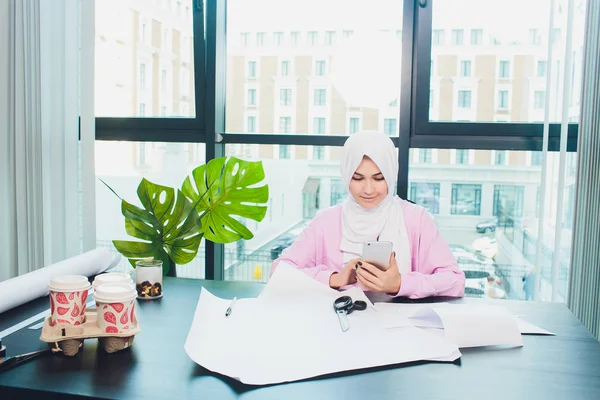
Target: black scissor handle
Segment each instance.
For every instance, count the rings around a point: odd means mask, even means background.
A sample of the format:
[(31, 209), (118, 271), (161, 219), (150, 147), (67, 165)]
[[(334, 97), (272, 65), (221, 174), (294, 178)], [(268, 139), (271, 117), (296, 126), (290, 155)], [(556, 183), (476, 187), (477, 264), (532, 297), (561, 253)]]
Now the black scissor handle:
[(351, 297), (347, 296), (341, 296), (335, 300), (333, 306), (335, 311), (344, 311), (349, 312), (349, 311), (352, 307), (353, 303)]
[(367, 302), (360, 300), (354, 302), (350, 296), (341, 296), (334, 301), (333, 307), (336, 312), (340, 311), (344, 311), (350, 314), (353, 310), (361, 311), (367, 309)]
[(363, 311), (361, 310), (366, 310), (367, 306), (367, 304), (366, 302), (361, 300), (356, 300), (352, 305), (352, 310)]

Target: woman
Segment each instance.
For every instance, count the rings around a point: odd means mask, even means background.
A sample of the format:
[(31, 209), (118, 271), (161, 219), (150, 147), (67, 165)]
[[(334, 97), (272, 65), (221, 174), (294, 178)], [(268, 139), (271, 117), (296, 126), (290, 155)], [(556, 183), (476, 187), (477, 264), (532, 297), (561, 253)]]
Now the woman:
[[(273, 262), (271, 275), (281, 261), (292, 265), (334, 289), (344, 289), (349, 285), (359, 284), (363, 289), (412, 298), (421, 298), (431, 296), (445, 296), (462, 297), (464, 293), (464, 273), (459, 269), (450, 249), (440, 234), (433, 218), (421, 207), (395, 196), (394, 190), (398, 169), (397, 155), (393, 144), (389, 137), (379, 132), (366, 131), (353, 134), (345, 143), (341, 163), (341, 176), (350, 195), (342, 204), (320, 211), (290, 247), (284, 250), (279, 258)], [(364, 241), (392, 241), (394, 251), (390, 259), (390, 267), (384, 271), (360, 259)]]

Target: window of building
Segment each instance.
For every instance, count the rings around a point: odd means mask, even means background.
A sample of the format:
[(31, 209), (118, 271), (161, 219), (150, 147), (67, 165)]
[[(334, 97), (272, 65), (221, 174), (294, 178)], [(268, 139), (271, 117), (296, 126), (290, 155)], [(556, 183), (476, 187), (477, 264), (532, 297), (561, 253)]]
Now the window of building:
[(138, 166), (144, 166), (147, 164), (146, 155), (146, 143), (138, 143), (137, 146), (137, 159), (136, 161)]
[(432, 44), (435, 45), (443, 45), (444, 43), (444, 30), (442, 29), (434, 29), (432, 33)]
[(258, 32), (256, 35), (256, 44), (258, 47), (262, 47), (264, 45), (265, 33), (263, 32)]
[(291, 159), (291, 150), (290, 145), (279, 145), (279, 159)]
[(409, 199), (412, 201), (425, 208), (432, 214), (439, 214), (439, 207), (440, 187), (440, 183), (410, 182), (410, 190)]
[(326, 62), (323, 60), (317, 60), (315, 64), (315, 75), (318, 76), (325, 76), (326, 66)]
[(392, 136), (397, 134), (397, 120), (394, 118), (385, 118), (383, 122), (384, 122), (384, 132), (387, 136), (388, 135)]
[(292, 105), (292, 89), (288, 88), (283, 88), (285, 89), (280, 89), (280, 105), (287, 106)]
[(161, 89), (162, 91), (166, 91), (167, 89), (167, 71), (164, 69), (162, 69), (161, 72)]
[(501, 60), (499, 63), (499, 71), (498, 75), (500, 79), (501, 78), (505, 79), (510, 77), (510, 62), (506, 60)]
[(145, 108), (146, 105), (144, 103), (140, 103), (139, 106), (139, 116), (144, 116), (146, 115)]
[(325, 147), (323, 146), (313, 146), (313, 160), (324, 160), (325, 158)]
[(356, 117), (350, 117), (349, 120), (349, 132), (347, 133), (352, 134), (358, 132), (360, 129), (360, 118)]
[(535, 91), (534, 94), (534, 109), (544, 109), (545, 103), (546, 92), (544, 91)]
[(498, 108), (503, 109), (507, 109), (509, 105), (509, 92), (506, 90), (500, 90), (498, 93)]
[(529, 44), (534, 45), (539, 45), (540, 43), (540, 37), (538, 33), (538, 30), (534, 28), (530, 28), (532, 29), (529, 29)]
[(451, 195), (451, 214), (456, 215), (480, 215), (481, 201), (481, 184), (452, 184)]
[(537, 66), (537, 76), (540, 77), (546, 77), (547, 65), (547, 61), (538, 61)]
[(247, 104), (250, 106), (255, 106), (256, 104), (256, 89), (248, 89), (248, 91)]
[(298, 45), (299, 44), (300, 32), (294, 31), (290, 33), (290, 40), (291, 44), (296, 45)]
[(256, 76), (256, 61), (248, 61), (247, 76), (249, 78), (255, 78)]
[(326, 38), (326, 45), (330, 46), (334, 44), (335, 44), (336, 32), (334, 31), (328, 31), (327, 30), (325, 40)]
[(240, 40), (241, 46), (245, 47), (248, 46), (249, 42), (249, 35), (251, 35), (247, 32), (244, 32), (240, 33)]
[(458, 107), (461, 108), (471, 108), (471, 91), (469, 90), (459, 90), (458, 93)]
[(455, 45), (463, 45), (464, 37), (464, 30), (462, 29), (456, 29), (452, 30), (452, 44)]
[(465, 149), (457, 149), (456, 152), (456, 164), (468, 164), (469, 162), (469, 150)]
[(256, 131), (256, 117), (254, 116), (248, 116), (247, 119), (247, 132), (250, 133), (255, 133)]
[(140, 66), (139, 85), (141, 90), (145, 90), (146, 86), (146, 65), (143, 63), (141, 63)]
[(292, 124), (291, 117), (280, 117), (279, 129), (280, 133), (291, 133), (292, 128)]
[(340, 178), (331, 178), (331, 187), (330, 202), (331, 206), (337, 205), (342, 203), (346, 199), (347, 195), (347, 191), (345, 186)]
[(289, 77), (290, 69), (290, 61), (286, 60), (281, 62), (281, 76), (287, 77), (288, 75)]
[(497, 165), (505, 165), (506, 163), (506, 151), (502, 150), (497, 150), (495, 151), (495, 155), (494, 164)]
[(499, 225), (510, 221), (510, 219), (523, 216), (524, 186), (508, 185), (494, 185), (493, 210), (493, 215), (498, 217)]
[(531, 152), (531, 165), (534, 166), (541, 166), (542, 164), (542, 152), (534, 151), (535, 152)]
[(318, 40), (318, 32), (314, 31), (310, 31), (309, 33), (308, 31), (308, 44), (313, 46), (317, 44)]
[(481, 45), (483, 42), (483, 30), (481, 29), (472, 29), (470, 35), (470, 44), (473, 45)]
[(419, 149), (419, 162), (422, 163), (427, 164), (432, 163), (432, 149)]
[(314, 92), (314, 105), (317, 106), (322, 106), (326, 105), (326, 89), (315, 89)]
[(469, 60), (464, 60), (460, 62), (460, 76), (463, 77), (470, 77), (471, 75), (471, 61)]
[(283, 32), (275, 32), (273, 35), (273, 40), (275, 45), (278, 46), (282, 45), (283, 41)]
[(326, 118), (322, 117), (315, 117), (313, 121), (313, 132), (316, 134), (325, 134), (326, 132)]

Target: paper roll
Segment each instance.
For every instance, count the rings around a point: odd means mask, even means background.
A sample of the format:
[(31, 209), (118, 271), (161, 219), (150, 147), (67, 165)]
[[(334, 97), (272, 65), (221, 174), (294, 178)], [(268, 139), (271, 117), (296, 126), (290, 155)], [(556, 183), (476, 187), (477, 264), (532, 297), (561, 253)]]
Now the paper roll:
[(0, 313), (1, 313), (40, 297), (47, 295), (49, 292), (48, 286), (52, 278), (62, 275), (68, 275), (72, 274), (90, 277), (96, 275), (116, 266), (120, 261), (122, 257), (120, 253), (112, 253), (103, 248), (98, 248), (31, 272), (5, 281), (0, 282)]

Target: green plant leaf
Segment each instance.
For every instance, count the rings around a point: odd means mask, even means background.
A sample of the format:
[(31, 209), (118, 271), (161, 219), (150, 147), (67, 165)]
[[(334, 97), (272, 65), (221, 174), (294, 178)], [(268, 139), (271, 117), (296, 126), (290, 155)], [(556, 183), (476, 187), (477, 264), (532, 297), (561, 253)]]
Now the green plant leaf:
[(192, 180), (188, 175), (182, 186), (182, 193), (197, 204), (196, 209), (199, 213), (204, 213), (201, 217), (201, 231), (208, 240), (219, 243), (229, 243), (242, 239), (250, 239), (254, 236), (251, 231), (233, 217), (236, 216), (252, 219), (259, 222), (265, 218), (267, 208), (265, 204), (269, 199), (268, 185), (256, 186), (262, 182), (265, 176), (262, 162), (251, 162), (232, 157), (224, 157), (214, 159), (192, 171)]
[[(176, 264), (187, 264), (195, 258), (203, 235), (200, 231), (200, 216), (194, 209), (194, 204), (187, 199), (180, 190), (152, 183), (144, 178), (139, 185), (137, 191), (138, 196), (144, 208), (139, 207), (122, 200), (122, 213), (125, 218), (125, 227), (128, 234), (145, 242), (113, 240), (113, 243), (119, 252), (129, 259), (133, 266), (138, 259), (152, 257), (163, 261), (163, 273), (168, 273), (170, 259)], [(199, 197), (198, 202), (203, 198)]]

